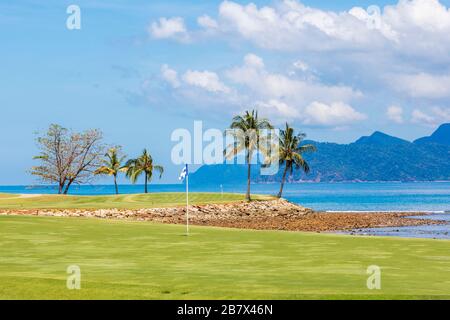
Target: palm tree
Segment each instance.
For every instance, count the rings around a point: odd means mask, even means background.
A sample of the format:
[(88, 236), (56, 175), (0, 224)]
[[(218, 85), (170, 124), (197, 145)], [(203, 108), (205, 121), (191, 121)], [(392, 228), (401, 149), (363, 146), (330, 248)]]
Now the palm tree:
[(227, 151), (231, 151), (226, 156), (227, 158), (231, 158), (243, 151), (245, 152), (245, 159), (247, 163), (247, 185), (246, 200), (250, 201), (251, 199), (250, 193), (251, 171), (251, 160), (255, 152), (262, 151), (260, 147), (260, 131), (264, 129), (272, 129), (273, 127), (267, 119), (259, 119), (257, 111), (253, 110), (251, 111), (246, 111), (243, 116), (239, 115), (233, 118), (230, 128), (241, 130), (244, 134), (244, 138), (238, 135), (237, 140), (233, 145), (227, 147)]
[(145, 193), (148, 193), (148, 182), (151, 181), (153, 174), (154, 169), (159, 172), (159, 178), (161, 178), (164, 171), (163, 167), (159, 165), (155, 165), (153, 162), (152, 156), (148, 153), (147, 149), (144, 149), (142, 154), (137, 158), (128, 160), (124, 168), (126, 172), (126, 176), (130, 179), (133, 184), (136, 183), (137, 179), (143, 174), (145, 175)]
[(310, 172), (310, 167), (306, 161), (303, 157), (303, 154), (307, 152), (312, 152), (316, 151), (316, 147), (310, 144), (306, 145), (301, 145), (301, 144), (306, 136), (306, 134), (302, 133), (295, 135), (294, 129), (286, 123), (285, 130), (280, 130), (280, 137), (279, 156), (280, 164), (285, 164), (285, 166), (283, 174), (279, 193), (278, 194), (278, 198), (281, 198), (286, 177), (288, 171), (290, 171), (290, 175), (292, 175), (294, 167), (297, 169), (300, 168), (306, 173)]
[(95, 175), (106, 175), (113, 176), (114, 178), (115, 191), (117, 195), (118, 193), (117, 176), (120, 171), (123, 171), (121, 164), (125, 157), (120, 155), (120, 147), (115, 147), (108, 150), (109, 151), (105, 154), (105, 158), (103, 161), (104, 165), (100, 167), (96, 170), (94, 172)]

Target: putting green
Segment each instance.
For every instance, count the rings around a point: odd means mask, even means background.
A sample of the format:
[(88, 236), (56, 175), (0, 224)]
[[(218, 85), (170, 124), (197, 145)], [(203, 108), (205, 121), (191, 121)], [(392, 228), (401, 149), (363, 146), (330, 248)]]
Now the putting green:
[[(121, 208), (135, 209), (139, 208), (160, 207), (180, 206), (185, 205), (186, 199), (185, 193), (151, 193), (147, 194), (134, 194), (111, 196), (82, 196), (60, 195), (41, 195), (31, 197), (25, 196), (0, 194), (0, 209), (34, 209), (38, 208), (49, 209), (71, 209), (75, 208), (94, 209)], [(190, 204), (221, 203), (226, 203), (246, 200), (245, 196), (241, 194), (223, 193), (225, 194), (215, 193), (194, 193), (189, 194)], [(253, 200), (263, 200), (274, 199), (271, 196), (253, 195)]]
[[(164, 225), (151, 223), (75, 218), (0, 216), (0, 299), (251, 299), (299, 299), (314, 298), (325, 299), (450, 298), (450, 242), (437, 240), (355, 237), (338, 235), (193, 227), (190, 237), (184, 236), (184, 226)], [(366, 285), (367, 277), (366, 270), (371, 264), (381, 267), (381, 290), (369, 290)], [(66, 289), (67, 269), (71, 264), (81, 267), (81, 290)]]

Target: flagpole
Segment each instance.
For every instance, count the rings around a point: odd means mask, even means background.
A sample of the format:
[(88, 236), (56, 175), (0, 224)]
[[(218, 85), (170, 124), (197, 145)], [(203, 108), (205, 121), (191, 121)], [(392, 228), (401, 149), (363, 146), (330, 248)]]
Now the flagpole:
[(189, 203), (189, 176), (188, 165), (186, 165), (186, 169), (187, 173), (186, 178), (186, 234), (189, 235), (189, 213), (188, 209)]

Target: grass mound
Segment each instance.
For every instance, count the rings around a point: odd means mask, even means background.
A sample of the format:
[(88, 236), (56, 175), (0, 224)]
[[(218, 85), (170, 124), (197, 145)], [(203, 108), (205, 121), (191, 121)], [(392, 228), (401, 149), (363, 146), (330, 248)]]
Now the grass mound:
[[(124, 208), (133, 209), (159, 207), (181, 206), (186, 204), (186, 197), (185, 193), (150, 193), (148, 194), (134, 194), (107, 196), (98, 196), (44, 195), (29, 197), (21, 197), (17, 195), (10, 195), (0, 194), (0, 209), (99, 209)], [(245, 200), (245, 196), (241, 194), (226, 193), (222, 194), (218, 193), (189, 193), (189, 200), (190, 204), (222, 203), (241, 201)], [(253, 200), (261, 200), (274, 199), (269, 196), (254, 195)]]

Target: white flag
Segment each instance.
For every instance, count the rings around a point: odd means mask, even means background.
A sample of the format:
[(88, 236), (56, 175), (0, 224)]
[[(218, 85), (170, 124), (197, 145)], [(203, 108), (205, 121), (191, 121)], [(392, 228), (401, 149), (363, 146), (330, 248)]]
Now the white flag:
[(181, 172), (179, 178), (180, 181), (183, 181), (186, 177), (188, 174), (188, 166), (187, 163)]

